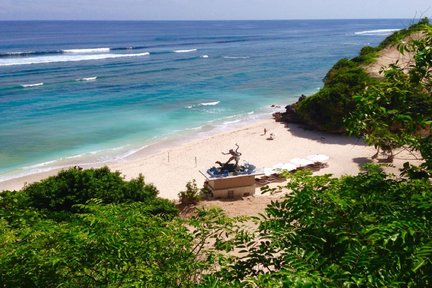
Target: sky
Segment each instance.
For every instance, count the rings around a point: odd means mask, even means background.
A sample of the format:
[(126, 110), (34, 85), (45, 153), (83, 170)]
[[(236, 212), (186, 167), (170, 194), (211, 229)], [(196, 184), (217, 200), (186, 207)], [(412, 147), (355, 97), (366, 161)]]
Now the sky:
[(402, 18), (417, 19), (425, 16), (432, 17), (432, 0), (427, 0), (0, 0), (0, 20), (229, 20), (294, 19), (331, 19)]

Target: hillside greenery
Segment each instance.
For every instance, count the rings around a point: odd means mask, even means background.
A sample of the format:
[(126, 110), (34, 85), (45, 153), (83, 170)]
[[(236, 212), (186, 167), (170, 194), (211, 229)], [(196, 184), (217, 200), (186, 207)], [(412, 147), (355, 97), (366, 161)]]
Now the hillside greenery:
[(400, 176), (388, 175), (378, 166), (370, 164), (365, 166), (359, 175), (333, 178), (329, 175), (312, 177), (309, 172), (300, 172), (294, 175), (287, 175), (289, 181), (287, 186), (292, 192), (282, 201), (274, 202), (267, 207), (265, 214), (258, 218), (258, 229), (237, 239), (235, 247), (240, 248), (241, 257), (235, 257), (219, 271), (205, 278), (205, 286), (234, 287), (432, 287), (432, 138), (431, 134), (432, 118), (432, 28), (425, 24), (422, 31), (423, 37), (403, 43), (399, 46), (401, 53), (412, 52), (414, 60), (407, 74), (395, 64), (384, 71), (384, 79), (374, 86), (364, 90), (354, 98), (354, 109), (346, 123), (352, 133), (365, 138), (367, 142), (385, 149), (405, 145), (420, 152), (424, 161), (419, 167), (405, 163)]
[(142, 176), (126, 182), (118, 172), (112, 172), (107, 168), (92, 169), (84, 170), (76, 167), (61, 172), (57, 175), (27, 186), (21, 191), (4, 191), (0, 196), (0, 287), (163, 287), (188, 286), (204, 266), (204, 262), (196, 261), (197, 254), (193, 253), (194, 245), (194, 237), (177, 216), (179, 211), (172, 202), (157, 197), (158, 191), (153, 185), (146, 184)]
[(399, 45), (402, 41), (414, 33), (420, 32), (426, 27), (430, 27), (429, 21), (426, 17), (418, 23), (410, 26), (409, 28), (400, 30), (389, 36), (376, 47), (367, 46), (361, 49), (359, 56), (349, 59), (345, 58), (340, 60), (332, 67), (323, 80), (324, 86), (315, 94), (308, 97), (292, 105), (300, 121), (315, 129), (335, 133), (342, 133), (346, 132), (346, 127), (344, 124), (344, 120), (349, 114), (355, 110), (356, 103), (352, 97), (363, 93), (368, 87), (372, 87), (381, 82), (382, 78), (374, 78), (366, 72), (365, 66), (375, 62), (380, 52), (386, 47)]
[(430, 287), (432, 282), (432, 185), (428, 179), (395, 179), (383, 173), (379, 166), (366, 166), (358, 176), (349, 176), (336, 179), (329, 175), (312, 177), (310, 172), (302, 172), (289, 176), (290, 181), (288, 185), (292, 192), (284, 200), (271, 203), (259, 221), (258, 229), (238, 239), (237, 245), (242, 255), (233, 259), (218, 272), (206, 277), (204, 287)]
[[(415, 60), (408, 75), (394, 65), (384, 72), (384, 78), (352, 99), (353, 103), (344, 102), (337, 109), (356, 108), (345, 123), (352, 133), (364, 137), (371, 145), (405, 145), (420, 152), (424, 160), (418, 167), (406, 162), (399, 176), (385, 174), (379, 165), (366, 165), (358, 175), (335, 178), (330, 175), (312, 176), (308, 170), (286, 175), (291, 193), (280, 200), (271, 203), (263, 214), (252, 218), (228, 218), (218, 209), (199, 209), (190, 217), (181, 217), (173, 202), (159, 198), (157, 187), (147, 183), (142, 176), (129, 180), (105, 167), (85, 170), (77, 167), (62, 171), (57, 175), (27, 186), (19, 191), (3, 191), (0, 195), (0, 287), (432, 287), (432, 144), (430, 130), (432, 79), (432, 38), (425, 29), (425, 37), (400, 46), (401, 51), (409, 51), (415, 54)], [(325, 79), (332, 88), (327, 93), (328, 100), (336, 96), (331, 92), (347, 89), (347, 85), (355, 85), (367, 78), (351, 60), (343, 59), (336, 65), (342, 74), (330, 70)], [(197, 201), (198, 188), (193, 180), (180, 195), (190, 202)], [(373, 55), (365, 50), (365, 62)]]
[(355, 108), (346, 119), (345, 123), (350, 133), (364, 138), (367, 143), (388, 151), (390, 160), (392, 160), (392, 149), (404, 146), (410, 149), (419, 151), (425, 161), (424, 167), (431, 169), (431, 149), (432, 135), (431, 131), (432, 121), (432, 26), (425, 26), (420, 39), (415, 39), (399, 45), (399, 50), (403, 53), (414, 53), (413, 63), (409, 65), (408, 73), (394, 63), (382, 71), (384, 79), (374, 86), (360, 93), (352, 98), (355, 102)]

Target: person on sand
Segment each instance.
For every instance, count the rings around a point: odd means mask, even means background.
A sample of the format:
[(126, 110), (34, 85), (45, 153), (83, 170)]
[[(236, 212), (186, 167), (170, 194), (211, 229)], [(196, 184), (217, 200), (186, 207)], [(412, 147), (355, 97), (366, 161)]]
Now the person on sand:
[(266, 135), (267, 131), (266, 127), (265, 129), (264, 127), (264, 131), (263, 135)]
[(268, 136), (267, 140), (274, 140), (276, 135), (274, 133), (270, 133), (269, 138)]

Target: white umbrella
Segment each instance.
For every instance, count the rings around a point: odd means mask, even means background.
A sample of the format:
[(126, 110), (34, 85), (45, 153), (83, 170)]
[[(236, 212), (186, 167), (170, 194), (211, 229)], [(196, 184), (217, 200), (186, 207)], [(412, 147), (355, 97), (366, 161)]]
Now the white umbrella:
[(324, 162), (328, 160), (329, 160), (329, 156), (322, 154), (312, 154), (314, 155), (310, 155), (306, 157), (309, 160), (316, 162)]
[(284, 163), (278, 163), (276, 164), (271, 168), (276, 169), (282, 169), (282, 168), (284, 165)]
[(264, 168), (263, 171), (265, 176), (269, 176), (273, 174), (274, 172), (275, 171), (271, 168)]
[(281, 168), (281, 169), (291, 171), (296, 169), (297, 167), (297, 166), (291, 163), (284, 163), (284, 164)]
[(298, 158), (294, 158), (290, 160), (290, 163), (294, 164), (298, 166), (305, 166), (315, 163), (311, 161), (306, 159)]

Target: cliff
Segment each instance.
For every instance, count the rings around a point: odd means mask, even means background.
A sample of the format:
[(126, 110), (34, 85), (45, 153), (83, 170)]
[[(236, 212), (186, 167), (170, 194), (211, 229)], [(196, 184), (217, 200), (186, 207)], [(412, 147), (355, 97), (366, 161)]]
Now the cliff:
[(421, 33), (419, 31), (424, 23), (429, 25), (429, 21), (426, 17), (418, 23), (413, 25), (408, 28), (396, 32), (386, 38), (376, 47), (365, 46), (361, 50), (358, 56), (351, 59), (344, 58), (339, 60), (329, 71), (323, 79), (324, 85), (316, 94), (307, 97), (302, 95), (296, 103), (287, 106), (285, 112), (274, 115), (276, 120), (291, 123), (299, 123), (315, 129), (333, 133), (345, 133), (344, 118), (352, 112), (355, 107), (353, 96), (355, 96), (369, 87), (381, 81), (382, 77), (380, 72), (383, 68), (395, 63), (399, 66), (407, 70), (412, 60), (410, 53), (401, 54), (398, 48), (399, 43), (421, 37)]

